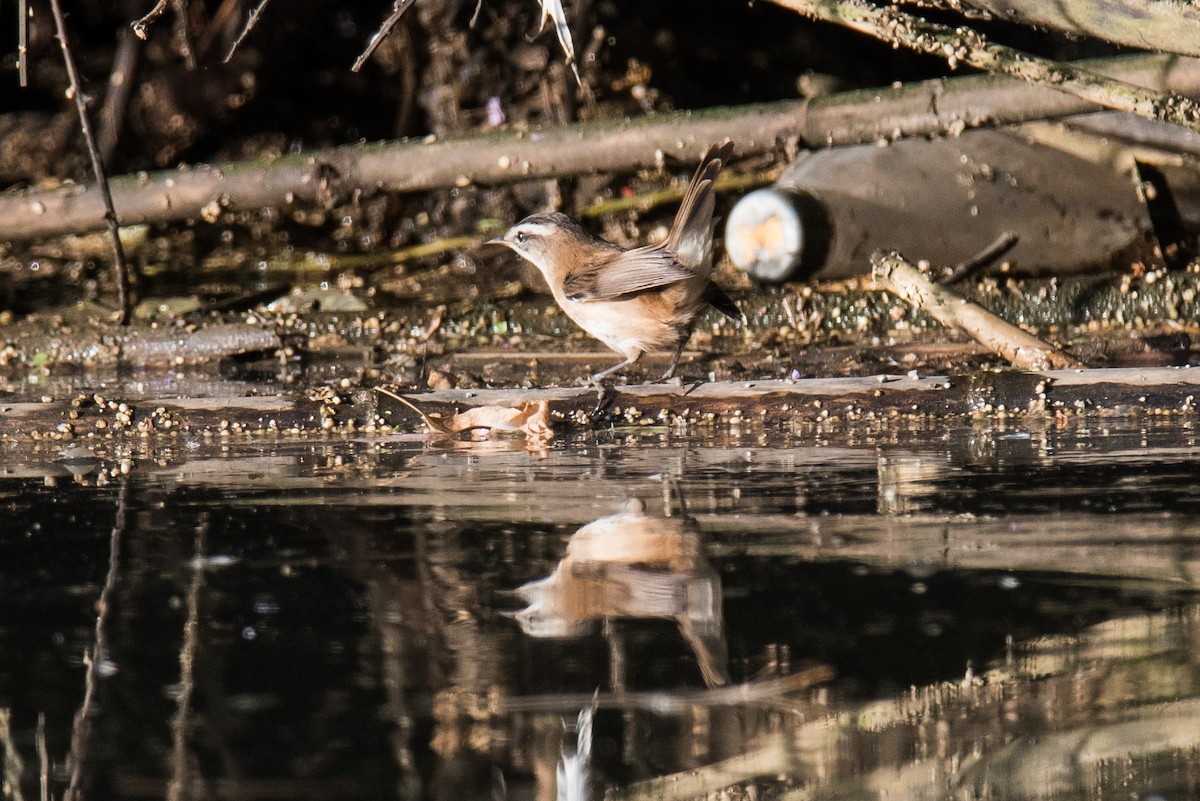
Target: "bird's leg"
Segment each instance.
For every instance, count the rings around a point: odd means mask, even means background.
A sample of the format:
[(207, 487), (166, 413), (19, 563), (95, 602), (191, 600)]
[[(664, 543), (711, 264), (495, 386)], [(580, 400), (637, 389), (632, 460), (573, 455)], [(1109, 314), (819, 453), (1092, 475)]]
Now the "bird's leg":
[(601, 380), (634, 364), (641, 358), (643, 353), (639, 352), (625, 360), (611, 367), (597, 373), (591, 376), (587, 379), (587, 383), (594, 386), (598, 386)]
[(682, 338), (674, 353), (669, 367), (660, 379), (660, 381), (668, 381), (674, 376), (683, 352), (689, 338)]

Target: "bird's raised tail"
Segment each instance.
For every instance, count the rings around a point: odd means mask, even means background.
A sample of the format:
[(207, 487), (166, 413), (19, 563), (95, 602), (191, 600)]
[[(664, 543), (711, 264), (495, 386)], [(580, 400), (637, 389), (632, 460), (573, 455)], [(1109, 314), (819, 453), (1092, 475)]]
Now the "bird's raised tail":
[(715, 204), (713, 184), (724, 164), (728, 161), (734, 150), (734, 143), (727, 139), (707, 148), (687, 188), (666, 242), (665, 247), (677, 256), (679, 263), (701, 274), (707, 274), (711, 269), (713, 230), (712, 221)]

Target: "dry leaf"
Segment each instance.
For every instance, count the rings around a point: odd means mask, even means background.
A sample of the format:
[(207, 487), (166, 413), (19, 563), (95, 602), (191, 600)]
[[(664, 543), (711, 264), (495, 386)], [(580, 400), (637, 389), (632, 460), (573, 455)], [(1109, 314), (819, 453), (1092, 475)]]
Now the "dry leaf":
[(582, 82), (576, 66), (574, 49), (571, 34), (561, 0), (539, 0), (541, 8), (541, 18), (538, 31), (536, 35), (541, 33), (547, 20), (551, 21), (554, 26), (559, 42), (567, 63), (570, 67), (578, 84), (582, 86)]
[(542, 434), (549, 429), (547, 401), (526, 402), (519, 409), (501, 406), (485, 406), (475, 407), (454, 415), (441, 423), (448, 432), (456, 433), (477, 429), (522, 431), (528, 434)]
[(532, 442), (546, 442), (552, 435), (547, 401), (526, 402), (519, 408), (490, 405), (475, 407), (447, 418), (429, 415), (407, 399), (379, 386), (376, 390), (406, 405), (418, 414), (429, 428), (438, 433), (453, 434), (476, 430), (521, 431)]

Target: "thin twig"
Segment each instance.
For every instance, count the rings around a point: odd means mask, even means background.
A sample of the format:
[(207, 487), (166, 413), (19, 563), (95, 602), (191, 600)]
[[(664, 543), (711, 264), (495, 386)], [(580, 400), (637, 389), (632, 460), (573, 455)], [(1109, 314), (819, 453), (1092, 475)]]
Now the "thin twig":
[(19, 0), (18, 7), (18, 56), (19, 86), (24, 89), (28, 84), (27, 60), (28, 42), (28, 13), (27, 0)]
[(74, 100), (97, 183), (101, 191), (106, 211), (105, 218), (114, 257), (114, 267), (118, 293), (119, 321), (122, 325), (128, 325), (130, 318), (129, 274), (124, 252), (119, 236), (119, 226), (110, 188), (88, 115), (86, 100), (82, 91), (74, 59), (70, 50), (64, 17), (59, 0), (50, 0), (62, 52), (70, 83), (68, 93)]
[(985, 268), (1010, 251), (1019, 241), (1019, 236), (1011, 231), (1004, 231), (996, 240), (972, 257), (954, 266), (940, 281), (944, 285), (954, 284)]
[(149, 24), (164, 13), (166, 9), (168, 0), (157, 0), (156, 4), (146, 15), (131, 23), (131, 27), (135, 34), (140, 39), (145, 40), (147, 36), (146, 32)]
[(113, 155), (119, 140), (131, 96), (140, 48), (139, 41), (132, 31), (122, 28), (118, 34), (118, 43), (103, 104), (100, 110), (98, 145), (102, 162), (111, 168)]
[(233, 19), (234, 15), (240, 11), (241, 5), (241, 0), (224, 0), (212, 16), (200, 37), (196, 49), (197, 57), (203, 60), (211, 49), (214, 43)]
[[(126, 527), (129, 483), (127, 479), (122, 481), (118, 491), (116, 513), (110, 537), (110, 550), (107, 574), (96, 606), (97, 612), (93, 645), (92, 650), (84, 654), (84, 663), (86, 667), (84, 699), (73, 720), (69, 760), (71, 767), (70, 783), (63, 797), (64, 801), (79, 801), (82, 773), (90, 730), (90, 717), (95, 698), (97, 665), (108, 658), (108, 653), (105, 623), (111, 607), (110, 600), (117, 580), (122, 536)], [(58, 0), (51, 0), (52, 6), (57, 10)]]
[(256, 25), (269, 0), (261, 0), (258, 6), (254, 8), (248, 17), (244, 27), (236, 38), (222, 62), (227, 64), (232, 58), (234, 54), (248, 34)]
[(895, 46), (904, 46), (920, 52), (946, 59), (952, 69), (961, 63), (994, 73), (1003, 73), (1069, 93), (1103, 106), (1175, 123), (1200, 131), (1200, 103), (1187, 97), (1156, 91), (1129, 83), (1108, 78), (1065, 62), (1049, 60), (1009, 47), (989, 42), (975, 30), (962, 26), (956, 28), (931, 22), (891, 7), (877, 6), (865, 0), (771, 0), (776, 4), (819, 20), (833, 22), (876, 37)]
[(372, 37), (363, 53), (358, 57), (351, 68), (353, 72), (359, 72), (361, 68), (398, 22), (401, 17), (416, 0), (395, 0), (392, 13), (385, 21), (380, 28)]
[(195, 70), (197, 66), (195, 53), (191, 43), (188, 28), (188, 21), (186, 0), (172, 0), (174, 15), (174, 33), (177, 45), (186, 65), (189, 70)]

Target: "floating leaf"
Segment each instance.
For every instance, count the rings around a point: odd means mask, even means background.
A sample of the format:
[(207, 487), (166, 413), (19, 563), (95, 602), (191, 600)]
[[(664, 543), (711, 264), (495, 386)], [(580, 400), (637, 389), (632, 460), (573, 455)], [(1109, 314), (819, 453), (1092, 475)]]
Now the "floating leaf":
[(552, 437), (552, 433), (547, 400), (525, 402), (520, 408), (490, 405), (474, 407), (446, 418), (428, 414), (407, 399), (381, 387), (376, 387), (377, 391), (407, 406), (418, 414), (430, 429), (440, 434), (455, 434), (478, 430), (521, 431), (531, 443), (544, 443)]

